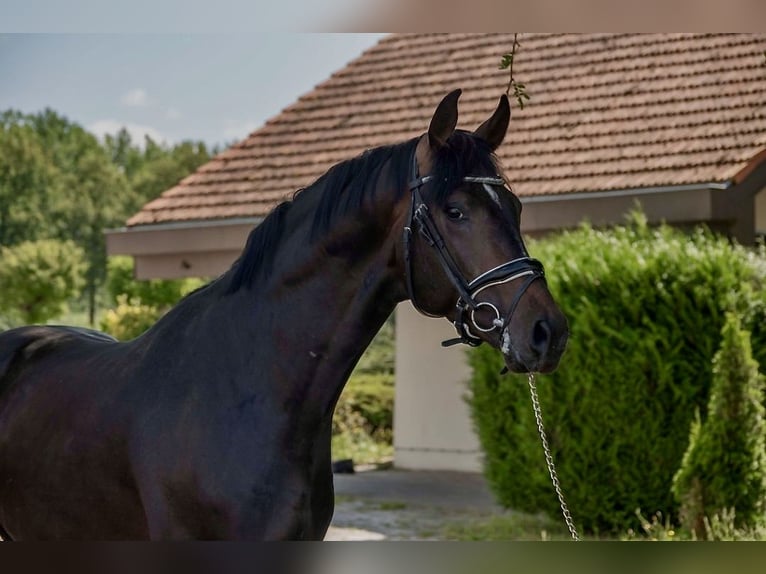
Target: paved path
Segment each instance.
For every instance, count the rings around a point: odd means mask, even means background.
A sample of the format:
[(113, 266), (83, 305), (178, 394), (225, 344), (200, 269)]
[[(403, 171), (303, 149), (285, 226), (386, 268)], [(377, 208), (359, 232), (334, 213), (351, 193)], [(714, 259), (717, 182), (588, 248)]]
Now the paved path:
[(336, 496), (347, 496), (362, 497), (373, 500), (407, 502), (452, 508), (479, 509), (491, 511), (498, 508), (483, 476), (477, 473), (446, 471), (412, 471), (393, 469), (389, 470), (360, 472), (353, 474), (339, 474), (334, 476)]
[(474, 473), (427, 471), (383, 470), (362, 472), (346, 475), (335, 475), (336, 509), (326, 540), (395, 540), (428, 539), (448, 520), (466, 514), (501, 512), (500, 507), (495, 502), (482, 475)]

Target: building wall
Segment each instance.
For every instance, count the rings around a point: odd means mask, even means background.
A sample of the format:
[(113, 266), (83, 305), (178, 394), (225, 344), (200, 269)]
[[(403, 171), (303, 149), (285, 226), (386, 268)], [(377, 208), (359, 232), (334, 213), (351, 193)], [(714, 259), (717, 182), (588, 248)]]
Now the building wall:
[(757, 234), (762, 234), (766, 235), (766, 188), (763, 188), (755, 197), (755, 229)]
[(464, 399), (470, 372), (466, 359), (466, 347), (462, 345), (445, 348), (440, 346), (441, 341), (455, 336), (455, 331), (447, 320), (424, 317), (417, 312), (408, 301), (398, 306), (396, 312), (396, 361), (394, 427), (395, 466), (406, 469), (440, 469), (464, 471), (481, 471), (481, 453), (479, 443), (472, 426), (468, 406)]

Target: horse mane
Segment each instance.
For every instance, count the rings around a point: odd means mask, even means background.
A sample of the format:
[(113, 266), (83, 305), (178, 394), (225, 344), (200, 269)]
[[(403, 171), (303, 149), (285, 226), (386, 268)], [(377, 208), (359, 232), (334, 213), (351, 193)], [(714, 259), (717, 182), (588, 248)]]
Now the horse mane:
[[(233, 293), (244, 287), (251, 287), (259, 277), (272, 271), (277, 246), (285, 232), (287, 215), (300, 202), (313, 200), (317, 203), (311, 225), (310, 239), (311, 245), (329, 231), (338, 220), (350, 214), (359, 213), (365, 201), (374, 199), (375, 191), (381, 184), (398, 191), (400, 195), (404, 192), (411, 177), (411, 162), (419, 137), (405, 142), (371, 149), (353, 158), (336, 164), (309, 186), (296, 191), (292, 198), (277, 205), (267, 217), (251, 231), (242, 253), (232, 266), (232, 273), (226, 289), (226, 293)], [(464, 176), (482, 169), (482, 173), (497, 171), (497, 161), (486, 142), (461, 130), (456, 130), (445, 145), (437, 151), (433, 170), (434, 182), (423, 190), (425, 200), (439, 205), (443, 204), (449, 192), (459, 186)]]

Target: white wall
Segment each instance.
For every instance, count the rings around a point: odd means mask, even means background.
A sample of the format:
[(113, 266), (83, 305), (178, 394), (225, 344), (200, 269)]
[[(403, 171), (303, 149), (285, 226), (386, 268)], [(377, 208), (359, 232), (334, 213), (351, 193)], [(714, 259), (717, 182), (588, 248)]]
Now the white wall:
[(396, 312), (396, 369), (394, 427), (395, 466), (408, 469), (422, 469), (472, 471), (481, 471), (481, 454), (478, 440), (473, 430), (468, 407), (463, 398), (467, 392), (467, 383), (470, 373), (466, 358), (466, 348), (463, 344), (443, 349), (441, 341), (455, 336), (455, 330), (447, 320), (430, 318), (419, 315), (408, 301), (398, 306)]

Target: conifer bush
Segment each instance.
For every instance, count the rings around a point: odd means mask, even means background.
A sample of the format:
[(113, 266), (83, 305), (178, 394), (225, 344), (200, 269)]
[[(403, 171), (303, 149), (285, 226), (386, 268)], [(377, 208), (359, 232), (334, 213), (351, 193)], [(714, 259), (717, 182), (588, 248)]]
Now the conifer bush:
[[(558, 371), (538, 378), (538, 388), (549, 437), (564, 493), (577, 524), (586, 531), (608, 533), (637, 528), (636, 509), (649, 516), (659, 512), (676, 519), (678, 507), (670, 488), (689, 441), (689, 427), (698, 409), (705, 418), (712, 376), (711, 361), (719, 346), (726, 310), (735, 309), (743, 318), (744, 326), (752, 332), (753, 352), (760, 364), (766, 364), (766, 314), (764, 308), (766, 261), (763, 250), (749, 250), (699, 228), (688, 234), (665, 226), (650, 228), (639, 212), (626, 225), (605, 231), (587, 226), (530, 244), (530, 253), (545, 263), (548, 286), (569, 320), (570, 340)], [(518, 510), (559, 514), (558, 503), (549, 479), (536, 429), (525, 376), (499, 374), (503, 364), (499, 353), (485, 345), (468, 352), (473, 371), (469, 400), (473, 418), (485, 455), (485, 474), (500, 503)]]
[(674, 495), (679, 503), (681, 524), (701, 538), (706, 537), (710, 518), (733, 512), (733, 526), (738, 529), (753, 529), (763, 526), (766, 507), (766, 425), (764, 419), (764, 401), (763, 379), (752, 356), (749, 332), (742, 329), (737, 314), (730, 313), (723, 328), (721, 347), (714, 359), (713, 379), (706, 419), (701, 421), (699, 415), (692, 423), (689, 445), (672, 486)]

